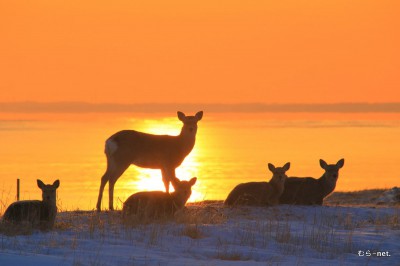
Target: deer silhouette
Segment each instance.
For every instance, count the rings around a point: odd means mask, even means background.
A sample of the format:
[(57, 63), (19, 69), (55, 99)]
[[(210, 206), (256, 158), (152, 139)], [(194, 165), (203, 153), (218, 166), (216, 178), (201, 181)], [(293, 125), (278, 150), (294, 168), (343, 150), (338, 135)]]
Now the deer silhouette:
[(336, 164), (328, 165), (324, 160), (320, 159), (320, 165), (325, 171), (323, 175), (318, 179), (310, 177), (291, 177), (287, 178), (285, 184), (284, 191), (279, 200), (281, 204), (313, 205), (323, 205), (323, 199), (331, 193), (335, 189), (338, 177), (339, 177), (339, 170), (343, 167), (344, 163), (344, 159), (339, 160)]
[(243, 183), (236, 186), (230, 193), (224, 203), (224, 204), (229, 206), (236, 205), (249, 205), (264, 206), (275, 205), (279, 203), (279, 198), (283, 191), (284, 187), (284, 183), (286, 179), (286, 171), (288, 171), (290, 167), (290, 163), (288, 162), (282, 167), (276, 167), (270, 163), (268, 165), (269, 170), (274, 174), (269, 182), (253, 182)]
[(116, 133), (107, 139), (105, 146), (105, 152), (107, 160), (107, 168), (105, 174), (102, 176), (96, 208), (99, 212), (101, 209), (101, 201), (104, 188), (107, 182), (109, 183), (109, 209), (113, 211), (113, 200), (114, 186), (117, 180), (131, 164), (144, 168), (161, 169), (162, 177), (167, 194), (169, 191), (169, 185), (172, 179), (176, 178), (175, 170), (192, 150), (195, 144), (197, 129), (197, 123), (202, 119), (203, 111), (197, 112), (195, 116), (186, 116), (184, 113), (177, 111), (178, 119), (184, 123), (179, 136), (159, 135), (149, 134), (132, 130), (124, 130)]

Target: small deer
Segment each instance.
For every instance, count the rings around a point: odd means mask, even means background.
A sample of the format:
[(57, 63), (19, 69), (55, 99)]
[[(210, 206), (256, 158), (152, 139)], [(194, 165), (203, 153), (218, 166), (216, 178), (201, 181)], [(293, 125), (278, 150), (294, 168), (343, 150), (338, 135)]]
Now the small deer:
[(132, 195), (123, 203), (123, 218), (132, 215), (136, 215), (142, 219), (151, 219), (172, 217), (174, 213), (184, 207), (191, 194), (191, 188), (196, 182), (197, 178), (195, 177), (188, 181), (181, 181), (177, 178), (172, 179), (171, 182), (176, 190), (170, 194), (162, 191), (153, 191), (139, 192)]
[(224, 203), (224, 204), (229, 206), (234, 205), (243, 205), (264, 206), (268, 206), (277, 205), (279, 202), (279, 198), (282, 193), (284, 189), (284, 183), (287, 177), (286, 172), (291, 167), (289, 162), (282, 167), (276, 167), (270, 163), (268, 165), (269, 170), (274, 174), (269, 182), (254, 182), (242, 183), (236, 186), (230, 193)]
[(117, 180), (131, 164), (145, 168), (160, 169), (162, 174), (162, 178), (167, 194), (169, 190), (170, 181), (175, 178), (175, 170), (192, 150), (195, 144), (197, 129), (197, 122), (201, 120), (203, 115), (202, 111), (198, 112), (195, 116), (186, 116), (184, 113), (177, 111), (178, 119), (184, 123), (179, 136), (160, 135), (156, 135), (144, 133), (132, 130), (125, 130), (118, 132), (107, 139), (105, 146), (105, 152), (107, 160), (107, 169), (101, 180), (97, 204), (96, 207), (99, 212), (101, 209), (101, 201), (104, 188), (107, 182), (109, 182), (109, 209), (113, 211), (113, 198), (114, 186)]
[(344, 163), (344, 159), (339, 160), (336, 164), (328, 165), (324, 160), (320, 159), (320, 165), (325, 171), (323, 175), (318, 179), (310, 177), (305, 177), (301, 178), (297, 177), (290, 177), (286, 179), (284, 191), (280, 198), (280, 203), (283, 204), (311, 205), (323, 205), (323, 199), (331, 193), (335, 189), (337, 180), (339, 176), (339, 169), (343, 167)]
[(38, 200), (30, 200), (18, 201), (13, 203), (9, 206), (5, 212), (3, 217), (4, 221), (9, 222), (15, 224), (19, 224), (23, 222), (28, 222), (33, 228), (37, 228), (43, 230), (48, 230), (52, 229), (54, 224), (57, 212), (56, 199), (56, 191), (60, 184), (60, 180), (56, 180), (52, 185), (45, 185), (42, 181), (38, 179), (37, 182), (38, 187), (42, 190), (42, 201)]

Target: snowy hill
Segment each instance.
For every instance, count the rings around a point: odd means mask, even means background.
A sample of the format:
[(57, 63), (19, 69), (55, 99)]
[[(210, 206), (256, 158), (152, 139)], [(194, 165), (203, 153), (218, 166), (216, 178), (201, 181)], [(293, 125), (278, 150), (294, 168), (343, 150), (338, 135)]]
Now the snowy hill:
[(1, 227), (0, 244), (0, 265), (153, 265), (316, 265), (396, 265), (400, 260), (400, 227), (399, 220), (400, 212), (398, 207), (291, 206), (287, 205), (266, 208), (254, 207), (226, 208), (219, 202), (204, 202), (189, 205), (187, 209), (177, 214), (173, 220), (144, 224), (131, 220), (122, 220), (119, 211), (98, 213), (93, 211), (72, 211), (59, 213), (54, 231), (44, 233), (26, 230), (24, 235), (15, 235), (4, 226)]

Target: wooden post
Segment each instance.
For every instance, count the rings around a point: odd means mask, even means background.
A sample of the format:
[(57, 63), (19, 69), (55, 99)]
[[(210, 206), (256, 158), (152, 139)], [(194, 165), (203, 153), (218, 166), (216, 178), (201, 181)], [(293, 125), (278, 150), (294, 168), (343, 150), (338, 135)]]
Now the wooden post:
[(20, 179), (17, 179), (17, 201), (21, 200), (20, 199)]

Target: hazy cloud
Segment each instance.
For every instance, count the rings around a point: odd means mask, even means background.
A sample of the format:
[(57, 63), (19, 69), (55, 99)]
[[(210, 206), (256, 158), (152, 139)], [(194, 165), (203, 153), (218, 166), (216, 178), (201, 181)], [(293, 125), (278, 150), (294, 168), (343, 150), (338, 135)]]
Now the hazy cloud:
[(364, 113), (368, 112), (375, 113), (400, 113), (400, 102), (396, 103), (347, 103), (325, 104), (273, 104), (255, 103), (233, 104), (217, 104), (161, 103), (131, 104), (101, 103), (69, 102), (53, 102), (49, 103), (31, 102), (23, 102), (7, 103), (0, 103), (0, 113), (84, 113), (137, 112), (144, 113), (171, 112), (171, 110), (203, 110), (209, 112), (222, 113), (226, 112), (247, 113), (276, 112), (280, 113), (284, 112), (293, 113), (303, 112), (316, 113), (325, 113), (329, 112), (336, 113)]
[(0, 131), (9, 131), (28, 130), (34, 130), (41, 129), (38, 124), (38, 121), (36, 120), (0, 120)]

